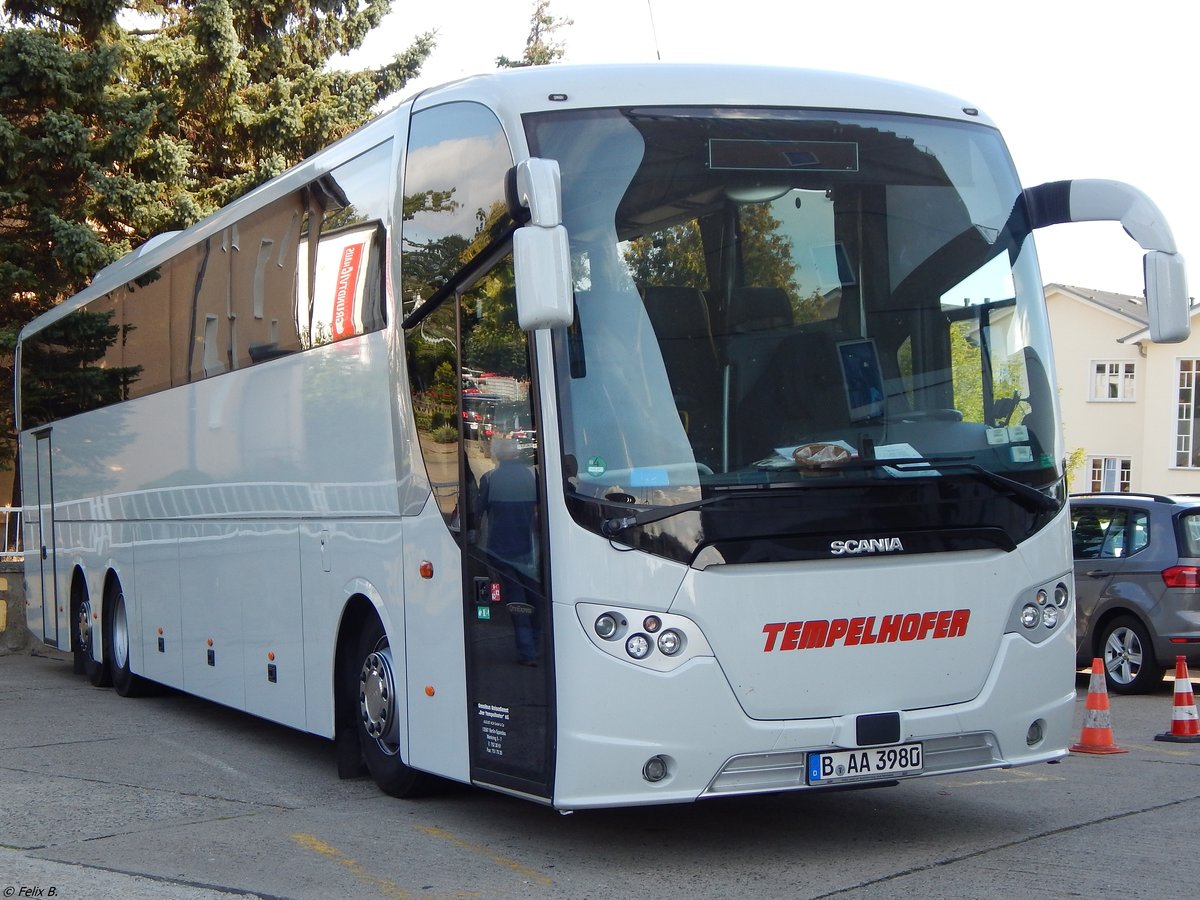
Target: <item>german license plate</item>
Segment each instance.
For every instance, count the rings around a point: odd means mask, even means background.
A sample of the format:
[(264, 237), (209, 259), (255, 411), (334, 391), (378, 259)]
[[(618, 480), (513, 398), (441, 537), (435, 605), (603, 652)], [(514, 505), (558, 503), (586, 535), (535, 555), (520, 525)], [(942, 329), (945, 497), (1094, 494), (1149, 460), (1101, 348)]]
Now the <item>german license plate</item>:
[(807, 763), (807, 784), (812, 785), (836, 783), (864, 779), (872, 779), (900, 774), (910, 774), (921, 771), (923, 755), (921, 742), (900, 745), (840, 751), (809, 753)]

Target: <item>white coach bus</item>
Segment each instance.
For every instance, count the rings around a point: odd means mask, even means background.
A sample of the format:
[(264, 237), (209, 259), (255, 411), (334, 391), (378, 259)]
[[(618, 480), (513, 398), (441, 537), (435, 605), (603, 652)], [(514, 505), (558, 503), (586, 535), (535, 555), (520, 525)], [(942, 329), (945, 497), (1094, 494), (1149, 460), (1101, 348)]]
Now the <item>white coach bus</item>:
[(657, 66), (532, 68), (476, 77), (424, 92), (184, 232), (158, 237), (98, 274), (90, 287), (26, 327), (19, 338), (17, 390), (30, 626), (48, 644), (73, 651), (80, 672), (127, 695), (158, 682), (332, 740), (342, 775), (369, 773), (389, 794), (412, 795), (440, 777), (524, 796), (563, 810), (851, 785), (1056, 760), (1067, 751), (1074, 699), (1074, 611), (1063, 446), (1043, 294), (1031, 230), (1082, 218), (1119, 220), (1146, 250), (1147, 293), (1155, 339), (1179, 340), (1187, 333), (1183, 264), (1157, 209), (1137, 191), (1113, 182), (1065, 182), (1022, 191), (999, 133), (980, 111), (945, 95), (882, 81), (792, 70)]

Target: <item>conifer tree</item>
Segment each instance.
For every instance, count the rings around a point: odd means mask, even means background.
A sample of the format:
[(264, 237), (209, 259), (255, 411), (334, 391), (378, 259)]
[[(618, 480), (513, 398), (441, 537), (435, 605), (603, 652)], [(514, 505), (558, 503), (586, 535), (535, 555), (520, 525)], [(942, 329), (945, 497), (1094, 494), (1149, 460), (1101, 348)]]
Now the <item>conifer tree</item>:
[(95, 272), (157, 233), (185, 227), (369, 120), (376, 105), (414, 77), (435, 45), (433, 33), (421, 34), (383, 66), (353, 72), (331, 68), (330, 61), (357, 48), (390, 8), (391, 0), (6, 0), (0, 20), (0, 418), (0, 463), (11, 457), (11, 349), (20, 326), (85, 286)]
[(531, 28), (522, 55), (519, 59), (513, 60), (506, 56), (497, 57), (496, 62), (498, 68), (517, 68), (551, 64), (560, 60), (566, 54), (563, 42), (554, 40), (556, 34), (560, 29), (574, 24), (570, 18), (558, 18), (549, 12), (550, 0), (535, 0), (535, 6), (530, 18)]

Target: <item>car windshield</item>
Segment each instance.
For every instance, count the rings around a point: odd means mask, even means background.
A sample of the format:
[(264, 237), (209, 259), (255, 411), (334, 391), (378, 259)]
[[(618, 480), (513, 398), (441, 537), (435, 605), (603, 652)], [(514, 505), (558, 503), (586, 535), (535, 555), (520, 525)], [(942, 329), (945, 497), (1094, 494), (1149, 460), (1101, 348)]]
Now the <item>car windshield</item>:
[(534, 154), (558, 160), (562, 174), (564, 221), (571, 239), (576, 322), (557, 336), (555, 371), (568, 494), (599, 506), (663, 507), (766, 488), (785, 488), (779, 496), (892, 483), (907, 492), (913, 483), (948, 477), (1017, 502), (1000, 479), (980, 480), (980, 470), (1052, 494), (1061, 477), (1056, 405), (1042, 293), (1019, 186), (998, 132), (989, 127), (911, 116), (780, 109), (625, 108), (536, 114), (526, 121)]

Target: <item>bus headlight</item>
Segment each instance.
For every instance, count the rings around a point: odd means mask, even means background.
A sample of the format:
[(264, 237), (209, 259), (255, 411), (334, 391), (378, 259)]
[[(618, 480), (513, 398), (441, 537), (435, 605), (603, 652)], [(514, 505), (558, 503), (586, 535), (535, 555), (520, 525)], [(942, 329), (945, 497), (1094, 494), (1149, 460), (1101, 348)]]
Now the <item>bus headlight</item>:
[(581, 601), (576, 603), (576, 612), (584, 634), (593, 646), (611, 658), (649, 670), (662, 673), (674, 671), (697, 657), (714, 657), (713, 651), (697, 624), (688, 617), (666, 612), (654, 612), (644, 609)]
[(684, 639), (682, 633), (674, 629), (668, 629), (661, 634), (658, 638), (657, 643), (659, 651), (670, 658), (682, 652), (684, 645)]
[(1019, 634), (1032, 643), (1038, 644), (1058, 634), (1073, 621), (1069, 581), (1056, 579), (1047, 583), (1026, 587), (1015, 596), (1005, 633)]
[(624, 622), (617, 614), (610, 612), (605, 612), (596, 618), (594, 625), (595, 634), (604, 640), (613, 640), (620, 636), (618, 632)]
[(632, 659), (639, 660), (645, 659), (649, 655), (651, 648), (650, 638), (646, 635), (641, 633), (636, 633), (629, 637), (625, 645), (626, 651)]
[(1068, 587), (1063, 583), (1059, 581), (1054, 590), (1054, 603), (1060, 609), (1065, 609), (1069, 601), (1070, 597)]

